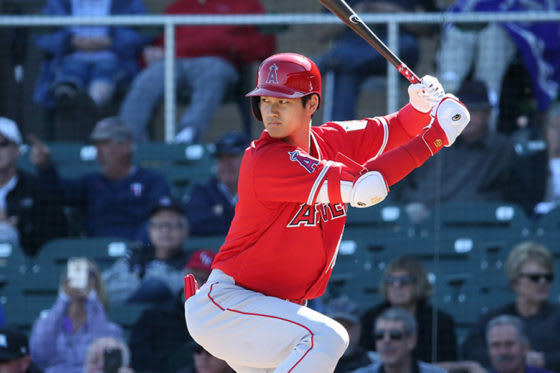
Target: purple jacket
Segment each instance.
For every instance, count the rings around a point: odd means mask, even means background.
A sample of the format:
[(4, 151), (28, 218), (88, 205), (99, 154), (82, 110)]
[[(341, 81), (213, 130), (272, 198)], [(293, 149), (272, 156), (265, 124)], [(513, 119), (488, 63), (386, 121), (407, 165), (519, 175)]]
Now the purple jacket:
[(122, 330), (119, 326), (107, 320), (105, 311), (94, 290), (88, 296), (86, 307), (87, 322), (73, 334), (71, 322), (67, 316), (67, 310), (71, 299), (61, 291), (54, 305), (49, 311), (47, 315), (38, 319), (33, 327), (30, 338), (30, 347), (31, 359), (46, 373), (64, 372), (69, 373), (83, 373), (87, 354), (87, 350), (90, 344), (99, 337), (112, 337), (122, 339), (123, 335)]

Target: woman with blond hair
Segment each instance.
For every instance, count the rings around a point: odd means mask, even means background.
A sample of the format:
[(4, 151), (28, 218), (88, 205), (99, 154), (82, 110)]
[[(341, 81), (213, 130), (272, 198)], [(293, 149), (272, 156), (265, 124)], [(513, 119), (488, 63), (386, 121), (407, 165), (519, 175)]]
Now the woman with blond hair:
[(516, 316), (522, 320), (528, 336), (531, 349), (527, 354), (526, 361), (528, 365), (554, 371), (560, 371), (560, 351), (559, 347), (560, 329), (560, 305), (553, 303), (549, 301), (551, 283), (554, 279), (553, 266), (553, 258), (547, 247), (536, 242), (526, 241), (515, 246), (508, 256), (505, 268), (510, 285), (515, 295), (515, 300), (505, 305), (489, 311), (480, 317), (471, 329), (462, 346), (463, 355), (466, 359), (478, 361), (486, 367), (490, 366), (487, 350), (486, 335), (486, 326), (489, 320), (496, 316), (504, 314)]
[(63, 273), (58, 297), (53, 306), (44, 317), (39, 318), (35, 323), (32, 330), (30, 340), (30, 349), (32, 360), (47, 373), (63, 372), (68, 373), (83, 373), (88, 346), (96, 339), (103, 336), (122, 338), (122, 331), (119, 326), (107, 320), (106, 311), (107, 298), (99, 270), (94, 262), (86, 258), (71, 258), (72, 261), (83, 264), (85, 277), (81, 282), (70, 277), (68, 267)]
[(425, 362), (446, 361), (453, 361), (457, 359), (458, 350), (455, 332), (455, 324), (453, 319), (449, 314), (437, 309), (437, 341), (436, 350), (432, 349), (434, 335), (433, 330), (433, 308), (428, 301), (432, 290), (426, 270), (422, 263), (411, 257), (401, 256), (392, 260), (387, 267), (381, 280), (380, 289), (381, 294), (385, 301), (367, 310), (362, 317), (362, 332), (360, 344), (369, 350), (375, 350), (375, 341), (373, 333), (376, 318), (386, 310), (392, 307), (399, 307), (405, 309), (414, 316), (418, 324), (418, 342), (413, 352), (414, 358)]

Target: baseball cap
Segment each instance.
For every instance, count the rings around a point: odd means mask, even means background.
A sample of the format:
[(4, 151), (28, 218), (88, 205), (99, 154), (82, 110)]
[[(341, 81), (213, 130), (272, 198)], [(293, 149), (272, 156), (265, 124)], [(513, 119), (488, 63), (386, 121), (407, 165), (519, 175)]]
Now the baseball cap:
[(178, 214), (185, 215), (186, 211), (183, 205), (171, 197), (167, 196), (163, 196), (150, 208), (150, 217), (162, 210), (171, 210), (177, 212)]
[(489, 100), (488, 91), (485, 84), (481, 81), (477, 80), (465, 80), (461, 85), (457, 93), (457, 97), (464, 103), (467, 108), (472, 109), (490, 109), (491, 105)]
[(0, 327), (0, 361), (9, 361), (21, 358), (29, 354), (29, 349), (27, 336), (22, 332), (6, 327)]
[(343, 297), (336, 298), (327, 303), (325, 307), (325, 314), (331, 318), (337, 320), (346, 320), (353, 323), (358, 323), (360, 319), (359, 309), (356, 303), (352, 302), (347, 296), (341, 296)]
[(207, 271), (209, 274), (211, 271), (211, 266), (214, 259), (217, 253), (215, 251), (207, 249), (201, 249), (193, 252), (185, 266), (185, 268), (196, 270), (200, 270)]
[(0, 117), (0, 134), (10, 141), (18, 145), (22, 145), (22, 138), (20, 132), (16, 123), (12, 120), (5, 117)]
[(125, 123), (117, 116), (108, 117), (101, 120), (96, 124), (90, 136), (90, 140), (93, 142), (110, 140), (121, 141), (131, 141), (133, 137), (131, 131)]
[(243, 154), (249, 143), (248, 139), (246, 135), (240, 132), (231, 131), (224, 134), (216, 140), (215, 144), (214, 156), (226, 155), (234, 155)]

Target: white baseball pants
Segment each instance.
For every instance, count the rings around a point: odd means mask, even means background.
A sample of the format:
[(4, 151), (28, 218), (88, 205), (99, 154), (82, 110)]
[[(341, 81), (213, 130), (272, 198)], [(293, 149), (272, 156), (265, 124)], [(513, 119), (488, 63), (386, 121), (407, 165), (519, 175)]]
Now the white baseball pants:
[(309, 373), (313, 372), (332, 373), (348, 344), (348, 333), (342, 325), (322, 314), (306, 307), (274, 297), (267, 296), (236, 285), (233, 278), (215, 269), (199, 291), (185, 302), (185, 316), (188, 329), (193, 339), (213, 355), (224, 360), (238, 373), (288, 373)]

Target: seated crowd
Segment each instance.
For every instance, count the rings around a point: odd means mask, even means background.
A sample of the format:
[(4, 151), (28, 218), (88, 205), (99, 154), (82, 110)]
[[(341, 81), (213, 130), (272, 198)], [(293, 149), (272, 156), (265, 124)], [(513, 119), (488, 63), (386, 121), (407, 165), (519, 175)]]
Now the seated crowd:
[[(18, 168), (24, 139), (16, 122), (0, 116), (0, 242), (11, 244), (32, 262), (47, 241), (71, 236), (76, 225), (80, 236), (120, 238), (130, 243), (130, 249), (104, 269), (90, 257), (69, 258), (50, 308), (32, 321), (29, 334), (12, 326), (0, 307), (0, 373), (56, 372), (138, 372), (229, 373), (234, 370), (193, 341), (185, 328), (183, 278), (191, 272), (201, 286), (208, 278), (218, 247), (192, 247), (187, 244), (196, 237), (226, 237), (238, 198), (237, 184), (242, 156), (251, 139), (248, 134), (235, 131), (223, 133), (211, 146), (215, 173), (178, 195), (162, 171), (135, 163), (135, 145), (153, 141), (151, 122), (164, 93), (165, 47), (162, 35), (148, 36), (129, 26), (118, 27), (81, 25), (64, 27), (37, 36), (34, 43), (46, 55), (33, 98), (47, 109), (55, 112), (54, 140), (88, 140), (95, 146), (98, 169), (75, 178), (64, 177), (45, 140), (31, 134), (29, 156), (36, 173)], [(459, 334), (457, 318), (432, 296), (439, 286), (420, 259), (396, 252), (380, 278), (380, 303), (360, 304), (349, 293), (337, 298), (328, 293), (310, 304), (344, 326), (350, 335), (349, 345), (334, 373), (486, 373), (560, 373), (560, 306), (550, 298), (555, 266), (551, 248), (530, 240), (517, 242), (503, 260), (513, 297), (507, 304), (473, 315), (464, 336)], [(455, 145), (445, 149), (397, 185), (390, 198), (404, 210), (414, 224), (420, 224), (436, 214), (441, 201), (501, 201), (518, 205), (534, 220), (560, 205), (560, 104), (551, 100), (542, 111), (542, 135), (548, 146), (545, 166), (536, 181), (526, 166), (509, 133), (501, 133), (495, 124), (505, 72), (518, 48), (500, 25), (490, 23), (481, 30), (466, 30), (451, 24), (442, 37), (443, 45), (467, 38), (474, 44), (485, 44), (479, 37), (492, 34), (492, 41), (503, 46), (498, 75), (475, 66), (472, 80), (468, 78), (466, 66), (458, 66), (447, 52), (457, 49), (440, 46), (438, 74), (470, 109), (472, 120)], [(174, 142), (188, 144), (201, 143), (220, 104), (238, 86), (245, 68), (275, 52), (277, 38), (249, 25), (208, 25), (176, 28), (174, 80), (181, 97), (189, 100), (177, 123)], [(352, 65), (343, 60), (367, 47), (355, 36), (338, 30), (333, 48), (316, 60), (333, 75), (337, 91), (332, 119), (354, 117), (361, 85), (368, 76), (382, 74), (387, 63), (376, 54), (363, 55)], [(43, 10), (44, 15), (95, 16), (148, 13), (142, 0), (87, 1), (47, 0)], [(166, 8), (164, 14), (262, 14), (266, 11), (259, 0), (174, 0)], [(351, 1), (357, 8), (374, 12), (434, 11), (433, 1)], [(110, 319), (112, 306), (144, 306), (129, 329)], [(405, 51), (415, 63), (420, 57), (417, 37), (427, 30), (408, 29), (400, 36)], [(77, 114), (88, 118), (79, 129), (72, 128)], [(469, 11), (463, 1), (457, 1), (455, 11)], [(79, 263), (83, 277), (78, 281), (74, 263)], [(84, 101), (92, 111), (80, 114)], [(75, 212), (82, 218), (73, 222)]]

